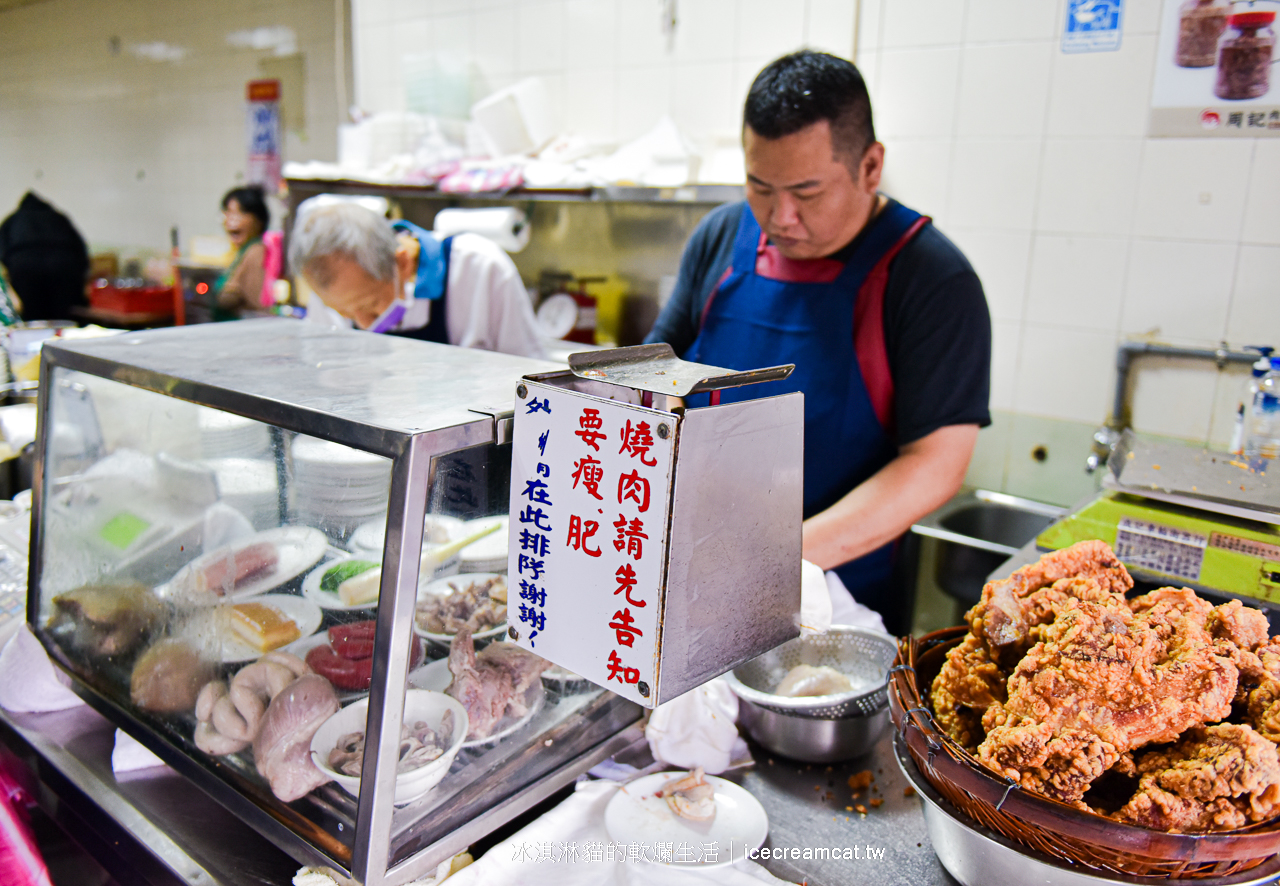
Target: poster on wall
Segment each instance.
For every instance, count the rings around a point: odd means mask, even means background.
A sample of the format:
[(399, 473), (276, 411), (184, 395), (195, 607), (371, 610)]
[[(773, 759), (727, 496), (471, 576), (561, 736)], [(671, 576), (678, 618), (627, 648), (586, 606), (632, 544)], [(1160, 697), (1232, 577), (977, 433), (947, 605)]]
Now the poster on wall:
[(1153, 89), (1149, 134), (1158, 137), (1241, 137), (1280, 136), (1280, 86), (1273, 66), (1275, 42), (1274, 23), (1280, 4), (1269, 2), (1232, 2), (1228, 0), (1164, 0)]
[(249, 183), (262, 185), (267, 193), (274, 193), (279, 187), (282, 161), (281, 154), (280, 81), (275, 79), (250, 81), (247, 86), (247, 155), (246, 178)]
[(1109, 51), (1119, 50), (1122, 28), (1123, 0), (1068, 0), (1061, 50), (1066, 53)]

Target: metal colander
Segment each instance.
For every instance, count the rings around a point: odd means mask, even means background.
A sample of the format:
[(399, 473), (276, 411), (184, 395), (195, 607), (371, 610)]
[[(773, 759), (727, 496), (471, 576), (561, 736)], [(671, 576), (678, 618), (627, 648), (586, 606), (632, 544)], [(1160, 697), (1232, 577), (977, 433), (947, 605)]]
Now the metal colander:
[[(740, 666), (725, 676), (733, 692), (741, 698), (767, 710), (802, 718), (832, 720), (869, 716), (887, 706), (886, 684), (887, 674), (897, 652), (895, 641), (884, 634), (849, 626), (832, 626), (826, 633), (795, 638)], [(830, 667), (848, 677), (853, 684), (853, 690), (831, 695), (791, 698), (774, 695), (773, 690), (791, 669), (801, 664)]]

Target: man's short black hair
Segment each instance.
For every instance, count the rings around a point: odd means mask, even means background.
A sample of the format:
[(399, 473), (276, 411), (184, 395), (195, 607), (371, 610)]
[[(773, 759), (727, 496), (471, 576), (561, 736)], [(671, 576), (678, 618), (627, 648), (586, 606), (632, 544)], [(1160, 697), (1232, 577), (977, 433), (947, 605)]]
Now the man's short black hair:
[(856, 179), (858, 164), (867, 149), (875, 140), (869, 96), (864, 79), (853, 63), (833, 55), (809, 50), (801, 50), (773, 61), (758, 74), (750, 88), (744, 107), (743, 123), (762, 138), (775, 139), (790, 135), (822, 120), (827, 120), (831, 128), (833, 148), (837, 155), (843, 155)]
[(264, 190), (259, 184), (234, 188), (226, 193), (222, 198), (221, 207), (225, 210), (231, 201), (235, 200), (242, 211), (255, 217), (261, 224), (262, 231), (266, 231), (269, 226), (269, 210), (266, 203)]

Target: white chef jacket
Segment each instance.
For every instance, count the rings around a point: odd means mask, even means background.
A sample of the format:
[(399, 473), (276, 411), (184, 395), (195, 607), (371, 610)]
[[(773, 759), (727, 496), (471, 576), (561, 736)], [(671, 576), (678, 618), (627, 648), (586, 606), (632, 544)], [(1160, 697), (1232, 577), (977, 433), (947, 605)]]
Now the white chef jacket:
[[(517, 270), (507, 253), (487, 238), (471, 233), (453, 235), (451, 248), (445, 301), (447, 334), (450, 344), (543, 359), (548, 356), (536, 322), (529, 297)], [(433, 302), (429, 299), (415, 299), (412, 294), (415, 281), (412, 277), (405, 285), (406, 312), (393, 331), (419, 329), (429, 324)], [(306, 320), (343, 328), (353, 328), (353, 322), (324, 305), (318, 295), (313, 295), (307, 310)]]

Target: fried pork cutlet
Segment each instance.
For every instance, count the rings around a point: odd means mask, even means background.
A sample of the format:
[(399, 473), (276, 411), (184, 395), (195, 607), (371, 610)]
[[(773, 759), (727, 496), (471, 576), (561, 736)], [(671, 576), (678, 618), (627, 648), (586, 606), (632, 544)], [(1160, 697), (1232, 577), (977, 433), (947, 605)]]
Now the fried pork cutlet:
[(992, 660), (1000, 661), (1002, 648), (1012, 647), (1016, 656), (1035, 622), (1036, 612), (1042, 617), (1052, 610), (1049, 598), (1028, 607), (1027, 597), (1064, 579), (1092, 579), (1106, 595), (1121, 597), (1133, 587), (1133, 580), (1107, 543), (1091, 539), (1042, 556), (1038, 562), (1019, 568), (1007, 579), (988, 583), (984, 588), (981, 601), (966, 613), (965, 618), (975, 636), (982, 637), (993, 651)]
[(976, 755), (982, 763), (1026, 787), (1077, 805), (1090, 784), (1127, 752), (1151, 743), (1173, 741), (1185, 730), (1227, 717), (1236, 688), (1238, 672), (1228, 659), (1216, 654), (1202, 613), (1187, 611), (1188, 601), (1181, 596), (1166, 595), (1135, 615), (1120, 597), (1097, 602), (1068, 599), (1054, 621), (1041, 629), (1043, 639), (1032, 647), (1017, 666), (1008, 683), (1008, 701), (993, 703), (982, 719), (987, 733)]
[(1271, 818), (1280, 812), (1280, 757), (1275, 746), (1246, 725), (1222, 724), (1189, 730), (1174, 746), (1146, 752), (1137, 757), (1136, 770), (1140, 778), (1138, 791), (1113, 817), (1119, 820), (1151, 828), (1184, 833), (1234, 829)]

